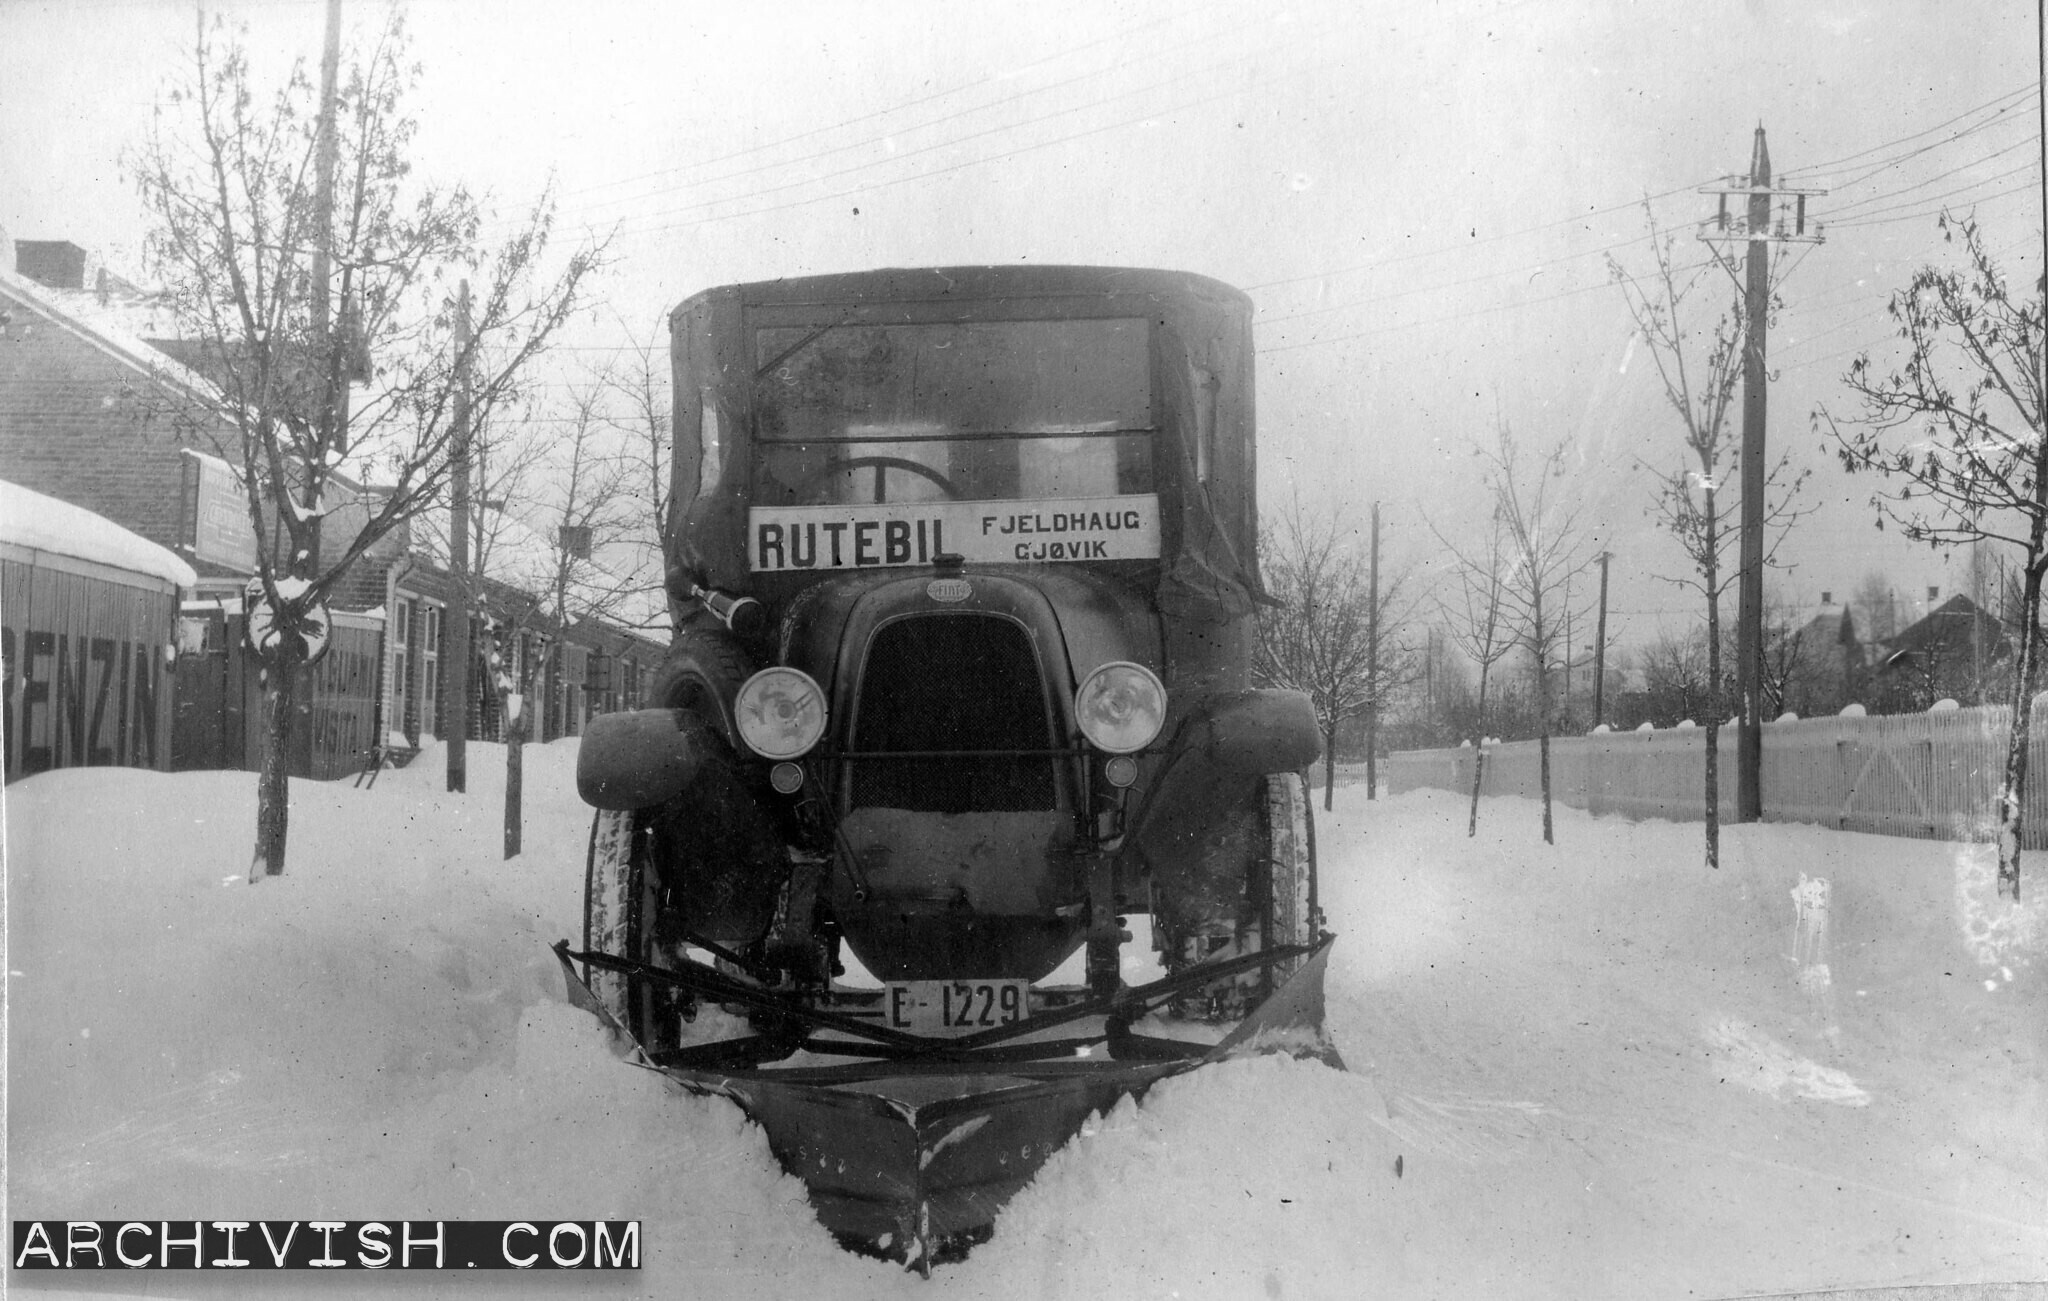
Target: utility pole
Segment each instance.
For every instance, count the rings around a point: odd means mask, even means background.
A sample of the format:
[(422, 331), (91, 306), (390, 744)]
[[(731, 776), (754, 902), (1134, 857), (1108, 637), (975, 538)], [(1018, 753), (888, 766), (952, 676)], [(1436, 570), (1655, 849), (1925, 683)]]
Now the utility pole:
[(1755, 822), (1761, 818), (1761, 741), (1759, 695), (1762, 656), (1761, 635), (1766, 406), (1768, 375), (1765, 363), (1770, 294), (1768, 233), (1771, 204), (1771, 170), (1765, 134), (1761, 124), (1756, 132), (1749, 181), (1745, 301), (1748, 319), (1745, 334), (1741, 500), (1737, 689), (1740, 717), (1738, 741), (1737, 822)]
[[(303, 518), (296, 544), (282, 566), (294, 579), (310, 580), (321, 571), (322, 517), (319, 507), (328, 468), (326, 452), (336, 444), (338, 430), (345, 418), (342, 396), (346, 383), (339, 368), (331, 290), (334, 219), (334, 176), (338, 151), (336, 119), (342, 0), (327, 0), (315, 145), (314, 225), (309, 297), (310, 351), (300, 364), (313, 366), (318, 392), (313, 444), (298, 469), (301, 481), (296, 487), (302, 501), (316, 509)], [(314, 687), (311, 673), (298, 673), (287, 706), (295, 715), (291, 744), (293, 767), (310, 773), (313, 750), (312, 704)]]
[[(1737, 640), (1737, 690), (1739, 710), (1736, 822), (1752, 822), (1761, 819), (1761, 689), (1763, 662), (1762, 575), (1764, 546), (1767, 367), (1766, 348), (1771, 296), (1770, 260), (1771, 244), (1823, 242), (1819, 226), (1806, 233), (1806, 198), (1826, 190), (1774, 186), (1765, 130), (1760, 124), (1755, 133), (1749, 174), (1701, 190), (1721, 197), (1718, 217), (1700, 232), (1710, 245), (1744, 243), (1744, 273), (1739, 277), (1745, 304), (1742, 449), (1740, 460), (1740, 570)], [(1797, 203), (1790, 229), (1781, 211), (1774, 219), (1774, 208), (1787, 199)], [(1744, 216), (1731, 220), (1729, 197), (1746, 198)], [(1718, 246), (1714, 255), (1733, 277), (1735, 270)]]
[(1594, 661), (1595, 693), (1594, 724), (1596, 728), (1604, 723), (1604, 653), (1607, 642), (1606, 626), (1608, 601), (1608, 572), (1611, 553), (1604, 550), (1599, 554), (1600, 574), (1599, 607), (1596, 629), (1596, 644)]
[(443, 728), (447, 757), (447, 791), (466, 792), (466, 742), (471, 652), (470, 615), (473, 597), (469, 566), (471, 417), (469, 387), (472, 350), (469, 283), (465, 278), (459, 282), (455, 328), (458, 375), (454, 399), (452, 442), (450, 455), (451, 513), (449, 561), (457, 592), (457, 608), (449, 610), (445, 625), (449, 641), (448, 653), (443, 657), (446, 679)]
[[(333, 243), (334, 174), (338, 150), (335, 120), (340, 46), (341, 0), (327, 0), (322, 60), (319, 116), (316, 125), (315, 228), (309, 304), (313, 347), (310, 362), (318, 368), (320, 403), (314, 445), (302, 470), (306, 481), (299, 487), (310, 497), (321, 489), (327, 450), (336, 443), (339, 408), (338, 390), (344, 385), (331, 299)], [(296, 577), (309, 578), (319, 570), (320, 516), (316, 511), (306, 522), (306, 540), (301, 555), (293, 557), (292, 570)]]
[(1367, 683), (1368, 697), (1366, 725), (1368, 800), (1376, 800), (1377, 784), (1376, 756), (1380, 701), (1378, 670), (1378, 652), (1380, 625), (1379, 586), (1380, 524), (1380, 504), (1375, 502), (1372, 508), (1372, 543), (1370, 557), (1370, 572)]

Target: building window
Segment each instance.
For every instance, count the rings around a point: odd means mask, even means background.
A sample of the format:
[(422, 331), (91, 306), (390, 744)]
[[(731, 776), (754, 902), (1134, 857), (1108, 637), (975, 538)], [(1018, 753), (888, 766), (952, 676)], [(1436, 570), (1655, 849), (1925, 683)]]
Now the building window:
[(410, 664), (414, 601), (403, 600), (396, 603), (392, 619), (391, 730), (410, 736), (416, 734), (417, 720), (410, 714), (411, 692)]
[(419, 654), (421, 669), (421, 727), (438, 735), (443, 733), (439, 710), (439, 671), (441, 624), (441, 611), (439, 607), (429, 604), (424, 606)]

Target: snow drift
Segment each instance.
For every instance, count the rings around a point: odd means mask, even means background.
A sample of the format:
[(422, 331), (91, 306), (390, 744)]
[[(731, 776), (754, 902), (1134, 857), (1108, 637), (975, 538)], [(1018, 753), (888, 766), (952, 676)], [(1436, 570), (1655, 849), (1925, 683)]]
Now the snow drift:
[[(1045, 1297), (1717, 1296), (1829, 1286), (2048, 1279), (2048, 934), (2040, 907), (1996, 900), (1985, 849), (1782, 826), (1728, 828), (1720, 872), (1701, 867), (1698, 827), (1560, 815), (1557, 847), (1540, 843), (1533, 804), (1491, 801), (1472, 840), (1457, 797), (1420, 793), (1374, 803), (1347, 787), (1321, 827), (1324, 897), (1339, 939), (1328, 981), (1330, 1025), (1352, 1071), (1271, 1057), (1202, 1069), (1092, 1122), (1003, 1213), (993, 1240), (925, 1282), (838, 1250), (737, 1108), (681, 1095), (610, 1056), (595, 1022), (566, 1006), (548, 942), (577, 935), (588, 812), (573, 796), (574, 741), (527, 749), (526, 853), (499, 861), (500, 750), (473, 746), (468, 795), (445, 794), (438, 750), (367, 788), (294, 781), (292, 871), (252, 888), (242, 875), (255, 812), (252, 774), (56, 771), (7, 787), (9, 1195), (14, 1218), (635, 1218), (645, 1221), (640, 1275), (577, 1278), (578, 1295)], [(413, 1277), (411, 1295), (474, 1294), (494, 1279)], [(154, 1275), (159, 1294), (213, 1295), (224, 1279)], [(332, 1280), (271, 1275), (272, 1290), (328, 1294)]]

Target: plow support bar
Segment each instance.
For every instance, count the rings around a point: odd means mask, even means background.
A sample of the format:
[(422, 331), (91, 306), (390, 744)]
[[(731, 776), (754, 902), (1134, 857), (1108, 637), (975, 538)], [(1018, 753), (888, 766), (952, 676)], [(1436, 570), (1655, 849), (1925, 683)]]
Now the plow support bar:
[[(556, 945), (572, 1002), (597, 1014), (610, 1031), (615, 1051), (693, 1094), (729, 1098), (762, 1127), (781, 1166), (806, 1184), (813, 1208), (826, 1228), (928, 1274), (938, 1245), (953, 1234), (987, 1231), (1008, 1199), (1096, 1113), (1106, 1113), (1127, 1096), (1142, 1097), (1153, 1083), (1215, 1062), (1262, 1053), (1287, 1053), (1343, 1068), (1322, 1027), (1324, 969), (1330, 952), (1327, 936), (1290, 980), (1217, 1045), (1146, 1040), (1155, 1050), (1124, 1059), (1099, 1051), (1035, 1061), (1012, 1058), (998, 1048), (965, 1049), (955, 1061), (932, 1040), (932, 1056), (787, 1069), (735, 1066), (719, 1069), (652, 1059), (601, 1007), (576, 970), (577, 964), (639, 967), (608, 955), (570, 953), (565, 942)], [(1125, 993), (1139, 1006), (1174, 987), (1171, 980)], [(1110, 1044), (1136, 1039), (1111, 1015)], [(860, 1045), (841, 1042), (838, 1049), (857, 1055)], [(753, 992), (764, 1003), (775, 998), (770, 991)], [(877, 1039), (918, 1038), (884, 1033)], [(1065, 1018), (1042, 1017), (1040, 1026)]]

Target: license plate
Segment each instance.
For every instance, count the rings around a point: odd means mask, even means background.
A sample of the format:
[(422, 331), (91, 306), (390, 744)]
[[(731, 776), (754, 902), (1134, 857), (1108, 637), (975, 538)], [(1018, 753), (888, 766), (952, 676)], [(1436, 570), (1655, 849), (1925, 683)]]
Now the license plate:
[(931, 1036), (961, 1036), (1020, 1021), (1028, 1014), (1028, 980), (983, 980), (955, 981), (922, 980), (886, 984), (884, 1011), (886, 1024), (893, 1029)]

